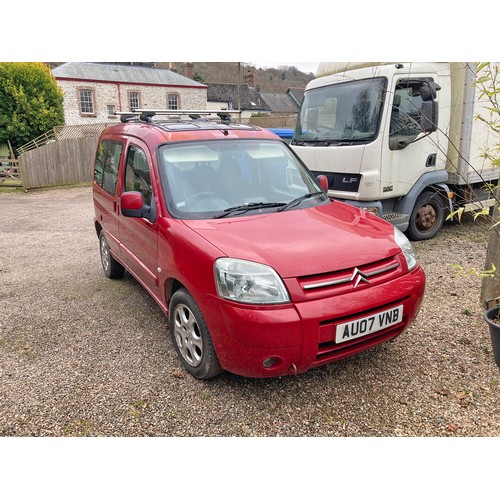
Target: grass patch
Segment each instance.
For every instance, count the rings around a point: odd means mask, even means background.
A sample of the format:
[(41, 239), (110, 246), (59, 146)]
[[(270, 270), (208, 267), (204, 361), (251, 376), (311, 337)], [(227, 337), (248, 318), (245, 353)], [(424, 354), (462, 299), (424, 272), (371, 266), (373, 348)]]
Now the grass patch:
[(76, 188), (87, 187), (92, 187), (92, 181), (86, 181), (88, 182), (83, 182), (68, 184), (48, 186), (35, 187), (27, 188), (25, 192), (39, 192), (57, 190), (64, 190)]

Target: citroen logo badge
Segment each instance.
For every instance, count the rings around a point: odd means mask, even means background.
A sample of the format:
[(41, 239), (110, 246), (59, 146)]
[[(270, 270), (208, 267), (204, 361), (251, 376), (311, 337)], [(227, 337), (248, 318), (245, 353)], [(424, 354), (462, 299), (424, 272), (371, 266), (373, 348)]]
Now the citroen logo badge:
[(353, 274), (350, 281), (354, 281), (354, 283), (353, 287), (356, 288), (359, 284), (362, 281), (368, 284), (370, 284), (370, 283), (367, 278), (367, 275), (366, 275), (357, 268), (355, 268), (353, 272)]

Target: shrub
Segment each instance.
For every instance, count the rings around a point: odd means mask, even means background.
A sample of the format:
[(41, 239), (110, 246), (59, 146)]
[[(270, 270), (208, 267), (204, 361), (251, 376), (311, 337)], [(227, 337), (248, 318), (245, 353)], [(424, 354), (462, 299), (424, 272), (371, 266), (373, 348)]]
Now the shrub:
[(14, 149), (47, 132), (55, 126), (64, 124), (63, 99), (63, 94), (51, 72), (50, 68), (44, 63), (32, 62), (2, 62), (0, 66), (0, 142), (10, 141)]

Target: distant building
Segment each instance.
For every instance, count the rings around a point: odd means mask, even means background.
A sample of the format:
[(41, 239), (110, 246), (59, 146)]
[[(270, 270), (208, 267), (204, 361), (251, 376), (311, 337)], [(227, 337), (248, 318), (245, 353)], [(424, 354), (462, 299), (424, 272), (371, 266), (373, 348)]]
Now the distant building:
[(114, 112), (124, 112), (136, 109), (170, 109), (175, 110), (188, 109), (207, 110), (207, 85), (192, 80), (192, 65), (186, 64), (185, 69), (190, 78), (170, 70), (157, 67), (136, 66), (115, 64), (68, 62), (54, 68), (52, 72), (64, 95), (64, 112), (66, 125), (73, 125), (108, 122), (118, 119)]
[(284, 93), (261, 93), (263, 100), (267, 103), (273, 114), (282, 115), (293, 115), (297, 114), (304, 95), (304, 89), (290, 88)]
[(207, 109), (216, 109), (241, 110), (241, 119), (249, 118), (252, 114), (259, 113), (270, 113), (271, 110), (258, 91), (253, 86), (253, 74), (247, 72), (243, 84), (213, 83), (207, 83), (208, 87), (207, 96)]
[(287, 95), (295, 102), (299, 108), (304, 99), (305, 88), (298, 88), (292, 87), (287, 90)]

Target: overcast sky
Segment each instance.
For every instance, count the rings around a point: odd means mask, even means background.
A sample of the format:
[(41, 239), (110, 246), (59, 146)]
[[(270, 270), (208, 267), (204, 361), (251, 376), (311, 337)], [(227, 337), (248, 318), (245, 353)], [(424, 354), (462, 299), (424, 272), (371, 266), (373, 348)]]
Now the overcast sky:
[[(317, 61), (408, 61), (499, 60), (498, 37), (493, 15), (489, 20), (482, 9), (455, 9), (451, 23), (449, 2), (432, 3), (432, 14), (419, 12), (423, 31), (417, 31), (411, 42), (406, 41), (399, 27), (403, 19), (415, 17), (414, 6), (395, 0), (386, 1), (382, 10), (376, 2), (366, 2), (361, 6), (347, 2), (336, 4), (332, 13), (325, 11), (325, 6), (317, 5), (317, 10), (308, 16), (296, 10), (285, 11), (281, 2), (254, 0), (251, 11), (264, 13), (263, 18), (228, 21), (233, 4), (224, 0), (215, 4), (208, 2), (197, 3), (195, 14), (191, 3), (176, 6), (176, 15), (172, 16), (166, 2), (160, 3), (155, 11), (158, 21), (155, 26), (141, 18), (131, 20), (129, 9), (116, 9), (115, 3), (98, 0), (86, 0), (86, 10), (99, 13), (92, 18), (91, 30), (76, 29), (73, 11), (62, 11), (56, 1), (30, 2), (30, 15), (26, 17), (26, 2), (3, 2), (2, 19), (10, 20), (21, 19), (23, 32), (31, 36), (20, 36), (18, 23), (5, 21), (2, 25), (2, 42), (0, 46), (0, 61), (256, 61), (263, 66), (292, 65), (305, 72), (316, 72)], [(58, 10), (57, 20), (53, 14), (50, 3)], [(297, 59), (310, 62), (286, 62)]]

